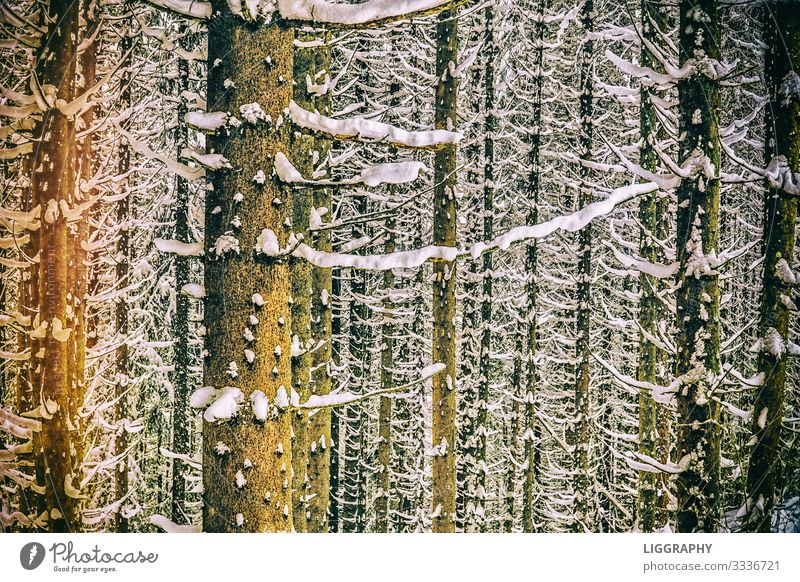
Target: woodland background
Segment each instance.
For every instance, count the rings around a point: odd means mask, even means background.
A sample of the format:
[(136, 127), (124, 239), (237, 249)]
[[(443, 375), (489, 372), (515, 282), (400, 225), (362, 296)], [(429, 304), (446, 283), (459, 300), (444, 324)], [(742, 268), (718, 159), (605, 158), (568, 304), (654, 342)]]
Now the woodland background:
[(0, 7), (0, 518), (3, 531), (525, 531), (796, 531), (800, 522), (800, 396), (798, 392), (796, 204), (800, 189), (800, 3), (794, 1), (626, 0), (373, 0), (360, 4), (305, 0), (149, 0), (6, 0)]

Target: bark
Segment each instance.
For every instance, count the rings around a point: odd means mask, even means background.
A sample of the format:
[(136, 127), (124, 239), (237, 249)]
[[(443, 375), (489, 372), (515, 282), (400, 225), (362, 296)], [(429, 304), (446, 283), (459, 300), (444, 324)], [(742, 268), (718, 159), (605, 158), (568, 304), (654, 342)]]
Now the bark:
[[(577, 311), (576, 328), (576, 372), (575, 387), (573, 441), (575, 447), (574, 463), (575, 520), (572, 527), (576, 531), (592, 530), (593, 517), (590, 502), (591, 491), (590, 430), (590, 389), (591, 325), (592, 227), (590, 223), (578, 233)], [(581, 50), (580, 75), (580, 133), (579, 144), (581, 158), (586, 161), (592, 161), (593, 121), (593, 65), (594, 42), (589, 35), (593, 32), (594, 0), (586, 0), (581, 11), (581, 22), (585, 37)], [(592, 171), (582, 163), (580, 170), (581, 184), (577, 207), (582, 208), (593, 202)]]
[[(523, 485), (522, 518), (523, 531), (528, 533), (533, 532), (535, 527), (534, 506), (534, 496), (540, 469), (540, 428), (536, 418), (536, 397), (539, 380), (536, 357), (538, 346), (538, 305), (538, 282), (536, 276), (538, 265), (538, 244), (535, 239), (526, 249), (525, 260), (527, 279), (525, 287), (526, 300), (525, 391), (524, 399), (525, 405), (524, 461), (526, 466)], [(528, 160), (530, 165), (527, 183), (527, 196), (530, 202), (528, 217), (529, 224), (537, 224), (540, 188), (540, 154), (542, 119), (542, 103), (544, 52), (546, 27), (544, 16), (549, 5), (549, 0), (543, 0), (539, 5), (538, 17), (535, 28), (535, 73), (533, 91), (534, 108), (531, 133), (528, 138), (529, 144)]]
[[(456, 262), (436, 261), (433, 267), (433, 362), (446, 365), (444, 373), (436, 375), (433, 379), (432, 406), (432, 444), (437, 451), (433, 458), (432, 504), (433, 512), (433, 532), (446, 533), (455, 531), (456, 476), (455, 471), (456, 363), (456, 340), (455, 317), (456, 295)], [(453, 129), (457, 121), (456, 111), (458, 84), (449, 71), (449, 62), (457, 62), (458, 32), (456, 11), (445, 11), (440, 14), (436, 32), (436, 65), (435, 128), (440, 129)], [(456, 177), (457, 151), (455, 145), (449, 145), (437, 150), (434, 160), (434, 202), (433, 245), (456, 247)]]
[[(640, 329), (637, 380), (660, 385), (665, 378), (665, 364), (669, 355), (647, 337), (659, 337), (659, 323), (665, 320), (665, 309), (658, 294), (665, 288), (661, 280), (642, 272), (639, 278), (640, 297), (638, 318)], [(641, 390), (639, 396), (639, 452), (665, 463), (669, 460), (668, 426), (669, 413), (663, 405), (656, 404), (648, 390)], [(645, 532), (658, 531), (666, 525), (668, 474), (640, 471), (638, 478), (637, 517), (639, 530)], [(667, 210), (663, 193), (657, 192), (640, 199), (639, 218), (642, 228), (640, 235), (639, 254), (643, 259), (652, 263), (664, 263), (666, 259), (658, 241), (667, 237), (663, 227)], [(659, 122), (653, 97), (666, 97), (652, 87), (641, 86), (640, 91), (640, 126), (641, 140), (639, 165), (654, 174), (660, 170), (660, 162), (654, 146), (666, 136)], [(642, 35), (657, 46), (667, 24), (666, 7), (652, 0), (642, 0)], [(642, 66), (659, 70), (659, 63), (644, 45), (640, 57)]]
[[(52, 333), (56, 320), (74, 333), (75, 318), (67, 314), (69, 255), (69, 230), (65, 216), (58, 211), (52, 219), (43, 219), (39, 234), (40, 254), (38, 284), (39, 308), (37, 321), (48, 325), (46, 335), (36, 347), (45, 349), (41, 365), (41, 376), (35, 379), (31, 408), (50, 403), (50, 410), (57, 407), (51, 418), (44, 419), (39, 442), (34, 442), (39, 483), (45, 487), (45, 508), (49, 512), (48, 529), (52, 532), (73, 532), (82, 530), (81, 512), (82, 498), (66, 495), (65, 482), (80, 483), (83, 442), (83, 426), (77, 410), (83, 403), (83, 395), (79, 387), (70, 382), (69, 340), (61, 341)], [(71, 207), (75, 202), (76, 166), (74, 156), (75, 122), (53, 107), (45, 111), (35, 131), (36, 146), (33, 155), (32, 188), (44, 210), (62, 200)], [(47, 37), (36, 57), (36, 74), (40, 85), (55, 87), (57, 98), (70, 102), (75, 96), (75, 81), (79, 6), (77, 2), (54, 0), (49, 3)]]
[[(287, 262), (272, 258), (255, 260), (252, 247), (264, 227), (274, 231), (282, 248), (287, 245), (292, 213), (291, 191), (268, 178), (263, 185), (252, 181), (260, 169), (269, 177), (275, 153), (289, 153), (289, 127), (285, 122), (278, 128), (264, 121), (254, 125), (244, 122), (238, 131), (216, 134), (208, 149), (224, 155), (235, 170), (215, 171), (206, 202), (205, 306), (206, 348), (204, 384), (221, 388), (231, 385), (240, 389), (244, 397), (237, 416), (227, 422), (203, 424), (204, 531), (215, 532), (250, 531), (288, 531), (292, 528), (291, 463), (291, 415), (275, 403), (278, 390), (288, 393), (291, 388), (290, 270)], [(292, 98), (293, 31), (270, 23), (251, 28), (232, 15), (224, 0), (214, 0), (215, 22), (209, 29), (209, 61), (208, 102), (214, 109), (240, 116), (240, 106), (258, 101), (265, 114), (277, 121)], [(255, 419), (249, 400), (254, 390), (262, 390), (269, 401), (268, 415), (264, 423)], [(213, 250), (218, 237), (230, 232), (240, 241), (240, 252), (230, 251), (218, 257)], [(258, 292), (266, 303), (261, 309), (251, 299)], [(240, 229), (230, 223), (236, 214), (242, 219)], [(250, 328), (256, 341), (245, 339), (245, 328)], [(234, 205), (234, 193), (241, 192), (244, 200)], [(253, 364), (246, 359), (244, 349), (253, 351)], [(251, 324), (251, 316), (258, 317), (258, 325)], [(240, 470), (246, 484), (236, 477)], [(226, 88), (226, 78), (235, 86)]]
[[(189, 344), (189, 322), (191, 310), (190, 298), (179, 291), (190, 282), (191, 265), (192, 261), (191, 257), (176, 255), (174, 259), (175, 263), (176, 306), (172, 329), (175, 340), (175, 367), (172, 380), (174, 395), (172, 449), (178, 455), (192, 456), (191, 431), (192, 417), (189, 410), (190, 366), (192, 361)], [(172, 520), (179, 524), (189, 523), (188, 518), (186, 478), (188, 470), (185, 462), (176, 457), (173, 461), (172, 480)], [(175, 131), (176, 149), (178, 153), (189, 146), (188, 129), (184, 119), (188, 109), (184, 92), (189, 90), (190, 74), (188, 61), (179, 57), (178, 62), (179, 87), (182, 95), (177, 108), (178, 122)], [(192, 242), (189, 224), (189, 212), (190, 194), (188, 181), (179, 175), (176, 180), (175, 223), (175, 239), (184, 242)], [(178, 35), (185, 38), (188, 32), (188, 26), (184, 24), (180, 27)]]
[[(325, 408), (314, 413), (309, 420), (309, 462), (308, 469), (309, 483), (307, 507), (308, 511), (307, 532), (327, 532), (330, 494), (332, 436), (331, 431), (331, 409)], [(330, 393), (332, 385), (331, 369), (332, 355), (332, 269), (312, 267), (311, 276), (311, 336), (315, 344), (312, 356), (312, 394), (323, 395)], [(315, 71), (330, 71), (330, 48), (326, 46), (314, 49)], [(321, 188), (313, 191), (313, 205), (317, 208), (327, 208), (332, 213), (331, 189)], [(331, 251), (331, 234), (328, 229), (312, 235), (314, 247), (324, 251)], [(320, 137), (315, 140), (314, 145), (320, 160), (325, 160), (330, 146), (330, 141)], [(330, 112), (330, 93), (315, 98), (315, 108), (324, 115)]]
[[(763, 242), (764, 264), (759, 330), (759, 337), (762, 343), (757, 362), (757, 371), (764, 377), (755, 397), (752, 418), (753, 447), (749, 461), (747, 481), (747, 514), (743, 523), (743, 530), (754, 532), (770, 532), (775, 504), (780, 502), (778, 489), (785, 465), (781, 440), (787, 367), (786, 349), (791, 315), (782, 299), (793, 295), (792, 285), (782, 274), (782, 264), (792, 265), (795, 249), (797, 213), (797, 196), (767, 181), (764, 208), (764, 237)], [(800, 59), (800, 13), (795, 2), (777, 1), (767, 4), (764, 30), (766, 49), (765, 75), (768, 94), (766, 109), (765, 161), (768, 166), (782, 160), (796, 177), (800, 171), (800, 97), (796, 90), (789, 90), (789, 83)]]
[[(684, 179), (678, 190), (677, 253), (680, 266), (678, 277), (676, 331), (677, 358), (676, 373), (684, 381), (677, 396), (678, 424), (677, 462), (686, 467), (677, 478), (677, 528), (679, 532), (716, 531), (719, 520), (719, 481), (720, 459), (719, 404), (714, 398), (713, 387), (720, 370), (719, 353), (720, 330), (718, 273), (714, 268), (704, 269), (709, 256), (718, 252), (719, 178), (720, 157), (718, 120), (720, 99), (719, 82), (699, 71), (678, 82), (680, 132), (684, 137), (680, 144), (679, 164), (684, 165), (690, 158), (698, 157), (699, 167), (692, 175)], [(716, 0), (685, 0), (680, 3), (679, 44), (681, 65), (692, 59), (720, 59), (718, 8)], [(705, 158), (713, 173), (708, 175), (702, 170)]]
[[(381, 396), (379, 404), (378, 482), (378, 492), (376, 496), (376, 532), (389, 532), (389, 507), (391, 487), (392, 433), (392, 397)], [(381, 330), (382, 341), (381, 346), (381, 368), (380, 377), (382, 390), (391, 390), (394, 386), (394, 337), (395, 333), (392, 312), (393, 306), (388, 292), (394, 288), (394, 275), (390, 269), (383, 272), (383, 287), (386, 294), (383, 303), (384, 312)], [(385, 253), (395, 252), (395, 239), (393, 230), (395, 226), (394, 219), (389, 219), (386, 224), (387, 238), (384, 248)]]

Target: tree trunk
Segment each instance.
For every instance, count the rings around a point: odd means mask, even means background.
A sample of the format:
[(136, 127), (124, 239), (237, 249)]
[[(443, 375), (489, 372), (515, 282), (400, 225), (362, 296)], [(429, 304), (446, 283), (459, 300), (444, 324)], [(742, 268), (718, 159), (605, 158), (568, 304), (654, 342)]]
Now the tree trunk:
[[(287, 246), (292, 214), (292, 192), (270, 179), (275, 152), (289, 153), (289, 123), (277, 124), (292, 97), (293, 30), (273, 23), (248, 26), (232, 15), (226, 1), (214, 0), (214, 25), (209, 27), (209, 65), (208, 102), (212, 108), (240, 116), (240, 107), (257, 102), (274, 123), (257, 119), (255, 124), (242, 120), (242, 125), (212, 139), (209, 150), (224, 155), (234, 169), (215, 172), (206, 203), (205, 274), (205, 315), (206, 339), (205, 384), (216, 388), (235, 387), (243, 393), (237, 417), (220, 423), (204, 422), (203, 433), (204, 530), (209, 532), (256, 531), (289, 531), (292, 525), (290, 413), (276, 403), (278, 393), (284, 401), (291, 387), (290, 269), (287, 262), (271, 257), (254, 260), (252, 246), (264, 227), (273, 230), (282, 249)], [(256, 420), (250, 404), (258, 389), (264, 392), (269, 404), (265, 421)], [(231, 250), (219, 252), (218, 238), (227, 234), (240, 241), (240, 251)], [(252, 297), (258, 292), (265, 302), (262, 308)], [(263, 184), (254, 179), (261, 170), (267, 177)], [(242, 219), (239, 227), (231, 223), (237, 215)], [(236, 192), (243, 194), (241, 202), (234, 202)]]
[[(664, 366), (669, 355), (647, 337), (659, 337), (659, 322), (664, 321), (665, 309), (658, 294), (664, 287), (660, 280), (646, 273), (641, 273), (639, 279), (640, 294), (638, 319), (640, 328), (637, 380), (659, 385), (665, 374)], [(668, 474), (640, 471), (638, 479), (638, 529), (646, 533), (662, 529), (666, 523)], [(642, 389), (639, 395), (639, 452), (666, 463), (668, 459), (668, 440), (662, 437), (665, 427), (663, 419), (668, 417), (668, 411), (654, 401), (649, 390)], [(643, 260), (653, 263), (662, 263), (666, 260), (658, 242), (665, 233), (661, 233), (667, 211), (665, 197), (657, 192), (640, 199), (639, 218), (642, 229), (640, 234), (639, 253)], [(664, 132), (659, 122), (653, 96), (664, 98), (656, 89), (642, 85), (640, 89), (640, 128), (641, 140), (639, 165), (654, 174), (660, 170), (660, 162), (654, 145), (664, 139)], [(652, 0), (641, 0), (642, 35), (657, 46), (667, 24), (666, 7)], [(658, 70), (658, 61), (643, 44), (640, 58), (642, 66)]]
[[(781, 429), (784, 419), (784, 397), (787, 363), (787, 347), (790, 313), (782, 298), (792, 296), (792, 281), (788, 274), (793, 263), (796, 231), (797, 199), (780, 180), (772, 179), (765, 185), (767, 195), (764, 208), (764, 264), (759, 331), (760, 349), (758, 354), (757, 369), (763, 381), (756, 393), (752, 416), (753, 447), (749, 461), (746, 502), (748, 509), (743, 526), (744, 531), (767, 532), (771, 531), (774, 508), (779, 501), (777, 487), (785, 463), (781, 458)], [(764, 40), (767, 46), (765, 67), (768, 101), (766, 108), (765, 162), (772, 169), (785, 168), (782, 178), (790, 172), (796, 177), (800, 171), (800, 95), (788, 87), (800, 59), (800, 12), (796, 3), (785, 1), (767, 3)]]
[[(590, 456), (590, 390), (591, 324), (592, 229), (591, 223), (579, 231), (577, 290), (576, 353), (577, 367), (575, 385), (574, 426), (574, 473), (575, 519), (573, 526), (574, 531), (592, 530), (593, 517), (590, 502), (592, 483)], [(579, 143), (581, 159), (592, 162), (593, 122), (593, 72), (594, 43), (591, 37), (594, 21), (594, 0), (585, 0), (581, 14), (581, 22), (585, 38), (581, 47), (580, 78), (580, 132)], [(585, 165), (581, 163), (580, 172), (581, 182), (578, 207), (583, 208), (593, 202), (592, 171)]]
[[(45, 350), (41, 362), (42, 372), (33, 391), (40, 399), (30, 403), (35, 407), (40, 405), (53, 415), (43, 420), (37, 457), (37, 474), (43, 477), (46, 505), (49, 514), (48, 529), (52, 532), (73, 532), (82, 530), (81, 510), (82, 498), (71, 490), (70, 485), (78, 486), (80, 482), (83, 441), (82, 419), (77, 414), (83, 402), (81, 387), (70, 384), (69, 340), (58, 327), (74, 333), (75, 317), (67, 313), (69, 257), (69, 230), (66, 217), (58, 209), (59, 200), (71, 207), (75, 204), (76, 166), (74, 156), (75, 122), (53, 107), (44, 112), (35, 132), (36, 147), (33, 156), (32, 187), (42, 207), (42, 222), (39, 234), (40, 246), (39, 277), (39, 311), (35, 323), (47, 326), (40, 346)], [(41, 87), (55, 89), (55, 97), (69, 103), (75, 96), (75, 82), (79, 3), (65, 0), (53, 0), (49, 3), (47, 36), (36, 59), (36, 75)]]
[[(446, 367), (444, 373), (434, 376), (432, 398), (432, 443), (434, 447), (432, 493), (433, 521), (432, 526), (433, 532), (444, 533), (454, 532), (456, 485), (455, 463), (456, 371), (456, 337), (455, 318), (456, 296), (456, 262), (436, 261), (433, 267), (433, 363), (443, 363)], [(458, 43), (457, 12), (448, 10), (441, 13), (437, 24), (435, 128), (452, 130), (457, 122), (456, 112), (458, 88), (457, 80), (450, 75), (449, 64), (457, 62)], [(434, 163), (434, 199), (433, 244), (453, 247), (457, 245), (456, 232), (457, 209), (456, 198), (456, 179), (457, 149), (455, 145), (448, 145), (436, 151)]]
[[(720, 159), (718, 119), (720, 101), (719, 82), (698, 71), (678, 82), (680, 131), (684, 138), (680, 144), (679, 165), (684, 165), (696, 158), (695, 172), (683, 180), (678, 190), (677, 253), (680, 264), (676, 297), (677, 353), (676, 374), (684, 380), (678, 395), (678, 444), (676, 460), (683, 469), (677, 480), (677, 528), (679, 532), (716, 531), (719, 520), (719, 481), (720, 459), (719, 408), (712, 391), (720, 370), (719, 353), (720, 330), (718, 273), (708, 260), (718, 252), (719, 176)], [(683, 0), (680, 4), (679, 45), (681, 66), (691, 59), (720, 59), (717, 0)]]

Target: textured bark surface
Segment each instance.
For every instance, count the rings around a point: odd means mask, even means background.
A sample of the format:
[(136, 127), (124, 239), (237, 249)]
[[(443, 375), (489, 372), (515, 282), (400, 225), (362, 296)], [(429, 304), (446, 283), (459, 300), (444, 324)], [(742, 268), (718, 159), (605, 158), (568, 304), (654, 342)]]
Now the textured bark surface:
[[(327, 532), (330, 494), (331, 450), (331, 408), (323, 408), (310, 415), (308, 429), (309, 455), (308, 469), (307, 532)], [(316, 395), (330, 394), (332, 384), (331, 370), (332, 348), (332, 269), (311, 266), (311, 338), (314, 344), (311, 362), (311, 392)], [(312, 81), (317, 72), (330, 71), (330, 48), (325, 46), (313, 49)], [(331, 212), (331, 190), (327, 188), (318, 188), (313, 190), (312, 199), (314, 208), (326, 208)], [(331, 234), (328, 229), (311, 235), (314, 248), (324, 251), (331, 251)], [(330, 147), (330, 141), (322, 137), (317, 137), (313, 145), (320, 161), (324, 160)], [(331, 95), (314, 97), (314, 108), (324, 115), (330, 113)], [(301, 49), (295, 48), (296, 61), (300, 56)], [(305, 76), (302, 83), (305, 87)]]
[[(668, 354), (649, 338), (659, 338), (659, 323), (665, 321), (666, 309), (658, 295), (665, 285), (658, 279), (642, 272), (639, 278), (640, 295), (638, 321), (640, 326), (637, 377), (638, 381), (661, 385), (665, 377)], [(669, 461), (669, 411), (662, 405), (656, 404), (649, 390), (641, 390), (639, 396), (639, 452), (665, 463)], [(639, 255), (646, 261), (657, 264), (666, 262), (663, 251), (657, 242), (667, 238), (666, 224), (667, 202), (660, 191), (641, 198), (638, 217), (642, 227), (640, 234)], [(650, 532), (662, 529), (666, 522), (668, 474), (639, 471), (637, 508), (639, 531)], [(640, 125), (641, 141), (639, 163), (641, 167), (654, 173), (659, 171), (660, 162), (654, 145), (665, 137), (652, 98), (665, 98), (664, 94), (651, 87), (641, 86), (640, 91)], [(666, 32), (667, 19), (665, 6), (652, 0), (641, 0), (642, 35), (658, 47), (660, 36)], [(659, 70), (659, 62), (643, 44), (640, 58), (642, 66)]]
[[(590, 415), (591, 303), (592, 253), (592, 225), (589, 224), (578, 232), (578, 250), (576, 340), (576, 366), (573, 439), (574, 451), (574, 484), (575, 501), (573, 531), (592, 531), (593, 516), (590, 505), (591, 488), (590, 442), (591, 438)], [(581, 23), (586, 38), (581, 46), (580, 77), (580, 131), (579, 144), (581, 159), (592, 162), (594, 96), (593, 91), (593, 60), (594, 44), (590, 36), (594, 27), (594, 0), (586, 0), (581, 11)], [(577, 208), (583, 208), (594, 201), (591, 169), (582, 163), (580, 170), (581, 184)]]
[[(433, 267), (433, 363), (445, 363), (446, 371), (433, 377), (432, 408), (432, 444), (437, 451), (433, 458), (432, 503), (433, 512), (432, 529), (439, 534), (455, 531), (456, 475), (455, 471), (456, 401), (456, 340), (455, 317), (456, 295), (456, 263), (437, 261)], [(453, 130), (457, 121), (456, 109), (458, 88), (457, 80), (450, 75), (449, 63), (458, 61), (457, 15), (454, 11), (441, 12), (436, 32), (436, 63), (435, 128)], [(434, 205), (433, 245), (456, 247), (456, 235), (457, 206), (455, 194), (457, 157), (455, 145), (448, 145), (436, 151), (434, 162)]]
[[(35, 347), (44, 349), (41, 365), (41, 376), (35, 379), (32, 400), (23, 411), (43, 405), (52, 413), (52, 418), (43, 419), (40, 442), (34, 442), (39, 483), (45, 490), (45, 508), (49, 512), (48, 529), (53, 532), (75, 532), (82, 528), (80, 495), (67, 496), (65, 483), (78, 485), (81, 479), (80, 466), (82, 455), (82, 421), (77, 414), (84, 397), (71, 372), (69, 353), (72, 339), (54, 335), (54, 326), (60, 324), (74, 333), (75, 317), (67, 313), (67, 295), (72, 292), (69, 286), (69, 230), (65, 216), (58, 210), (45, 217), (45, 211), (39, 233), (40, 253), (38, 284), (39, 313), (34, 325), (47, 324), (46, 334)], [(75, 121), (54, 108), (46, 110), (35, 131), (36, 146), (33, 151), (32, 188), (39, 198), (42, 209), (57, 208), (60, 200), (72, 207), (75, 202), (76, 166), (74, 153)], [(49, 5), (47, 39), (37, 57), (36, 72), (40, 85), (54, 88), (59, 99), (69, 102), (74, 98), (78, 28), (78, 3), (64, 0), (53, 0)]]
[[(526, 302), (525, 359), (524, 375), (525, 379), (524, 410), (525, 431), (523, 437), (525, 471), (523, 485), (522, 510), (522, 526), (525, 533), (535, 532), (534, 495), (539, 475), (541, 461), (540, 438), (541, 428), (536, 418), (537, 394), (539, 378), (536, 358), (538, 347), (538, 283), (537, 279), (538, 259), (538, 242), (535, 240), (526, 247), (525, 260), (527, 281), (525, 287)], [(528, 216), (528, 224), (537, 224), (539, 220), (538, 213), (540, 189), (540, 154), (542, 123), (542, 92), (544, 80), (543, 74), (545, 37), (547, 28), (543, 17), (549, 5), (549, 0), (542, 0), (539, 4), (539, 10), (535, 28), (536, 74), (534, 78), (532, 96), (534, 107), (531, 132), (528, 137), (529, 145), (528, 157), (530, 168), (528, 173), (526, 194), (530, 205)]]
[[(764, 238), (763, 242), (764, 264), (759, 334), (762, 344), (758, 355), (757, 370), (765, 378), (756, 393), (752, 411), (752, 428), (754, 443), (749, 462), (746, 501), (749, 511), (743, 523), (745, 531), (769, 532), (784, 462), (781, 458), (781, 428), (784, 421), (784, 400), (787, 360), (786, 345), (789, 329), (790, 313), (782, 299), (793, 295), (792, 285), (782, 275), (781, 261), (791, 266), (794, 259), (797, 215), (797, 197), (767, 182), (764, 209)], [(783, 88), (800, 63), (800, 8), (795, 2), (768, 2), (764, 26), (766, 50), (765, 74), (769, 102), (766, 107), (765, 163), (769, 165), (780, 156), (784, 157), (790, 171), (796, 176), (800, 170), (800, 96)], [(782, 350), (776, 351), (775, 346), (782, 346)]]
[[(253, 246), (263, 227), (274, 231), (282, 248), (287, 245), (292, 213), (291, 191), (270, 179), (275, 152), (289, 153), (289, 130), (287, 122), (280, 126), (262, 121), (254, 126), (244, 121), (239, 129), (217, 134), (208, 149), (225, 155), (234, 169), (215, 172), (206, 202), (205, 309), (206, 344), (205, 385), (218, 387), (233, 386), (240, 389), (244, 397), (237, 416), (228, 422), (203, 424), (204, 491), (203, 528), (210, 532), (253, 531), (289, 531), (292, 526), (290, 413), (274, 405), (277, 390), (291, 391), (290, 337), (290, 271), (287, 262), (254, 257)], [(214, 9), (220, 11), (209, 31), (209, 65), (208, 102), (210, 111), (225, 111), (240, 117), (240, 106), (258, 102), (266, 115), (277, 121), (292, 97), (293, 32), (271, 24), (251, 28), (232, 16), (225, 1), (214, 1)], [(256, 421), (250, 403), (251, 393), (261, 389), (269, 400), (269, 416), (265, 422)], [(214, 253), (215, 241), (226, 232), (240, 240), (240, 252)], [(268, 177), (263, 185), (252, 181), (260, 169)], [(266, 303), (260, 309), (251, 299), (258, 292)], [(252, 365), (245, 357), (245, 348), (255, 353)], [(246, 327), (255, 335), (255, 342), (245, 339)], [(244, 195), (240, 204), (232, 200), (237, 191)], [(231, 224), (237, 214), (242, 219), (240, 228)], [(244, 485), (237, 484), (237, 471), (247, 480)], [(258, 325), (251, 324), (251, 316), (258, 317)], [(225, 87), (227, 78), (235, 85)]]
[[(176, 299), (175, 313), (172, 326), (175, 340), (175, 368), (171, 378), (174, 392), (172, 451), (178, 455), (192, 456), (191, 429), (192, 419), (189, 408), (190, 365), (192, 360), (190, 356), (189, 338), (190, 298), (180, 291), (190, 280), (192, 257), (176, 255), (174, 259)], [(179, 524), (187, 524), (187, 483), (186, 478), (188, 471), (187, 463), (176, 457), (173, 461), (172, 480), (172, 520)], [(175, 223), (175, 239), (187, 243), (193, 242), (189, 224), (189, 212), (190, 194), (188, 181), (180, 176), (176, 176)], [(177, 109), (179, 122), (175, 130), (176, 149), (178, 153), (188, 146), (188, 128), (183, 119), (188, 110), (184, 92), (189, 90), (190, 73), (188, 61), (181, 58), (178, 62), (179, 85), (182, 94)], [(184, 37), (187, 33), (187, 25), (181, 25), (180, 36)]]
[[(676, 345), (678, 350), (676, 372), (683, 381), (678, 397), (678, 437), (676, 461), (686, 467), (677, 478), (677, 528), (679, 532), (716, 531), (719, 520), (719, 481), (720, 459), (719, 405), (711, 391), (720, 369), (719, 354), (720, 328), (718, 272), (708, 266), (708, 257), (718, 252), (719, 180), (720, 155), (718, 118), (720, 101), (719, 82), (700, 72), (696, 72), (678, 82), (680, 131), (684, 138), (680, 144), (679, 164), (683, 165), (695, 157), (698, 163), (695, 172), (683, 181), (678, 190), (677, 253), (680, 266), (676, 296)], [(679, 41), (681, 66), (690, 60), (704, 58), (720, 59), (719, 29), (717, 0), (683, 0), (680, 5)], [(704, 173), (704, 159), (708, 161), (712, 176)]]

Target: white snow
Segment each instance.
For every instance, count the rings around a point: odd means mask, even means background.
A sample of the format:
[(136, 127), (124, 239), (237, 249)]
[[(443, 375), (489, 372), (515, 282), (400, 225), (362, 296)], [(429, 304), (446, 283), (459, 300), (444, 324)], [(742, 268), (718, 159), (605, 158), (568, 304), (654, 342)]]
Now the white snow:
[(193, 111), (186, 114), (184, 119), (188, 125), (198, 130), (212, 133), (225, 126), (228, 120), (228, 113), (224, 112), (205, 112)]
[(252, 406), (254, 418), (262, 422), (266, 420), (268, 411), (269, 403), (267, 398), (263, 391), (259, 390), (254, 390), (250, 396), (250, 401)]
[(181, 289), (181, 294), (197, 299), (201, 299), (205, 297), (205, 290), (204, 286), (197, 284), (190, 283), (184, 285)]
[(239, 388), (227, 386), (223, 388), (221, 393), (205, 411), (203, 416), (206, 422), (215, 422), (228, 420), (238, 414), (238, 410), (243, 398), (243, 394)]
[(203, 242), (190, 243), (186, 243), (176, 240), (155, 238), (153, 242), (157, 249), (162, 252), (176, 254), (182, 256), (203, 256)]
[(270, 257), (274, 257), (280, 255), (280, 248), (277, 237), (274, 231), (270, 229), (263, 229), (261, 233), (257, 238), (255, 249), (258, 252)]
[(435, 11), (446, 8), (454, 0), (368, 0), (363, 2), (352, 4), (333, 3), (326, 0), (277, 0), (278, 10), (282, 17), (289, 20), (302, 20), (328, 24), (349, 25), (361, 25), (386, 20), (403, 18)]
[(191, 0), (146, 0), (150, 3), (157, 6), (163, 7), (182, 15), (199, 19), (207, 19), (211, 17), (212, 11), (211, 2)]
[(178, 525), (164, 516), (159, 514), (155, 514), (150, 517), (149, 522), (153, 525), (160, 528), (167, 533), (199, 533), (202, 531), (200, 525)]
[(389, 143), (400, 147), (419, 148), (428, 148), (446, 144), (456, 144), (462, 139), (463, 135), (459, 133), (443, 130), (414, 131), (410, 132), (388, 124), (362, 118), (336, 119), (306, 110), (292, 101), (288, 107), (287, 112), (294, 124), (299, 127), (313, 131), (327, 134), (339, 139), (346, 139), (350, 138), (367, 141), (375, 141)]

